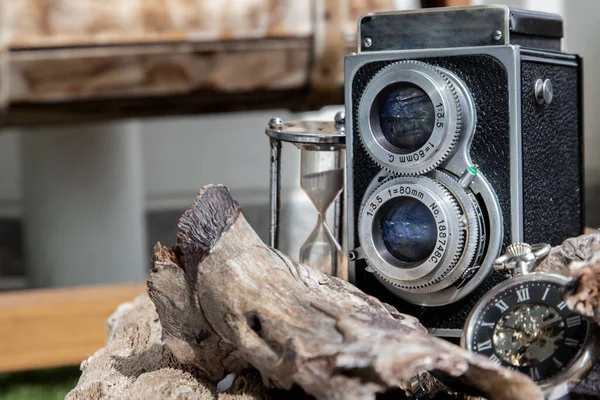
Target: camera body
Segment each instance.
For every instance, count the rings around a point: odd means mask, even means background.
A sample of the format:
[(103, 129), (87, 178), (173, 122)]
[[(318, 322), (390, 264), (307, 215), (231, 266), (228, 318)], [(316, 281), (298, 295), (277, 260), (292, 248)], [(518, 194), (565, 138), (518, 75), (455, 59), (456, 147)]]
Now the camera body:
[(583, 232), (581, 73), (580, 57), (561, 52), (562, 20), (558, 15), (511, 9), (504, 6), (474, 6), (369, 14), (359, 20), (359, 52), (345, 58), (346, 150), (346, 207), (350, 281), (364, 291), (417, 318), (435, 334), (443, 336), (459, 336), (469, 312), (481, 296), (507, 277), (503, 273), (493, 271), (493, 262), (505, 246), (514, 242), (559, 244), (565, 239)]

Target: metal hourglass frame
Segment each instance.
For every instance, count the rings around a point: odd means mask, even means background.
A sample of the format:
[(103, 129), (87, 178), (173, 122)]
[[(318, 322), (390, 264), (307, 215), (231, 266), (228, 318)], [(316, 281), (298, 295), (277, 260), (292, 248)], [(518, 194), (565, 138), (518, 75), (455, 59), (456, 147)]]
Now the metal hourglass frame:
[[(331, 202), (320, 209), (307, 189), (303, 184), (306, 164), (312, 155), (316, 156), (315, 160), (319, 160), (321, 152), (330, 152), (332, 157), (336, 157), (331, 167), (342, 170), (342, 176), (341, 189), (335, 197), (333, 238), (337, 244), (339, 253), (337, 259), (332, 261), (332, 273), (341, 277), (345, 277), (341, 263), (341, 246), (343, 239), (343, 202), (341, 193), (343, 189), (343, 151), (345, 147), (344, 112), (340, 112), (335, 115), (335, 120), (331, 122), (303, 121), (295, 121), (285, 122), (279, 118), (271, 118), (265, 132), (270, 139), (270, 222), (269, 245), (274, 248), (279, 248), (280, 215), (281, 197), (280, 191), (281, 185), (281, 164), (282, 142), (293, 143), (301, 152), (301, 185), (317, 210), (318, 216), (317, 224), (303, 245), (302, 253), (309, 240), (321, 229), (328, 231), (328, 227), (324, 220), (326, 211), (331, 207)], [(324, 270), (319, 265), (319, 269)]]

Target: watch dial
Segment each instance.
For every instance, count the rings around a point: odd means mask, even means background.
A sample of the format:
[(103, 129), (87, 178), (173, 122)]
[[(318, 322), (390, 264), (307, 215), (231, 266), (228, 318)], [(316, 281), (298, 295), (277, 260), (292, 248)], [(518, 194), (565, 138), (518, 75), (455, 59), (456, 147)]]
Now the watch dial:
[(530, 376), (534, 381), (541, 382), (553, 378), (562, 372), (576, 359), (584, 344), (588, 328), (587, 323), (578, 315), (569, 310), (561, 295), (562, 286), (556, 283), (542, 280), (532, 280), (508, 287), (486, 303), (473, 320), (470, 349), (488, 357), (492, 360), (507, 367), (518, 370)]

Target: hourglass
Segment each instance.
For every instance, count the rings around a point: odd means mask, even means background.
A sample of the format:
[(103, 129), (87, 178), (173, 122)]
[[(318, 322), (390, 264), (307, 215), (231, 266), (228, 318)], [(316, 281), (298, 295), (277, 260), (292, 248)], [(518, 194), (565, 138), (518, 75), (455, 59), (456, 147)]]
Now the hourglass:
[[(301, 187), (317, 210), (317, 224), (300, 249), (299, 261), (321, 271), (347, 279), (346, 267), (343, 266), (342, 251), (340, 244), (342, 235), (342, 206), (339, 197), (344, 185), (343, 151), (345, 147), (344, 120), (344, 113), (338, 113), (334, 122), (297, 121), (284, 123), (279, 117), (271, 119), (265, 133), (271, 138), (271, 166), (270, 246), (277, 248), (279, 238), (281, 142), (293, 143), (301, 151), (300, 178)], [(334, 212), (334, 233), (327, 224), (326, 217), (327, 211), (335, 201)]]

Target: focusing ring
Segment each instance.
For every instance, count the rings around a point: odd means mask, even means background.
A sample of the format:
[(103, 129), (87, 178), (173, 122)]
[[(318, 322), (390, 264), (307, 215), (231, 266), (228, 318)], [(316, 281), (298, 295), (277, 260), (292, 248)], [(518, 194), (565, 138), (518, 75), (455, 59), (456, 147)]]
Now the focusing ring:
[[(365, 254), (366, 261), (380, 278), (403, 291), (411, 293), (423, 293), (430, 286), (443, 281), (446, 275), (453, 271), (463, 252), (465, 230), (462, 226), (462, 211), (452, 193), (443, 185), (430, 178), (423, 176), (419, 177), (392, 177), (385, 181), (364, 200), (361, 206), (359, 217), (359, 239)], [(380, 224), (382, 212), (394, 201), (402, 196), (416, 199), (426, 205), (436, 222), (436, 241), (433, 252), (423, 261), (416, 263), (407, 263), (393, 256), (384, 244), (382, 230)]]
[(461, 278), (463, 274), (476, 260), (478, 251), (483, 249), (486, 232), (485, 227), (482, 221), (482, 213), (478, 203), (467, 191), (461, 187), (455, 179), (446, 173), (437, 170), (432, 173), (432, 177), (446, 187), (451, 191), (461, 209), (462, 216), (460, 229), (464, 230), (464, 242), (462, 254), (459, 260), (451, 272), (450, 270), (441, 282), (429, 286), (421, 293), (430, 293), (439, 291), (448, 287)]
[[(378, 72), (369, 83), (361, 98), (358, 109), (358, 128), (361, 141), (370, 157), (384, 169), (401, 175), (416, 176), (432, 170), (441, 164), (451, 152), (464, 126), (470, 125), (463, 124), (464, 118), (474, 118), (475, 112), (471, 101), (467, 101), (468, 94), (456, 76), (448, 71), (422, 62), (409, 60), (391, 64)], [(384, 97), (398, 84), (408, 84), (419, 88), (426, 93), (433, 106), (434, 114), (433, 130), (427, 141), (420, 147), (409, 152), (398, 148), (385, 137), (380, 124), (379, 114)]]

